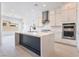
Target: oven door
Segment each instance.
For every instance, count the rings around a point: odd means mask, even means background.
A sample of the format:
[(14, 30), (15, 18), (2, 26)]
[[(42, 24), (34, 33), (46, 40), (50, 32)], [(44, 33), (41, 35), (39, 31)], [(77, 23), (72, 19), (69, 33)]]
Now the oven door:
[(73, 39), (74, 41), (74, 31), (64, 31), (63, 34), (63, 38), (69, 39)]

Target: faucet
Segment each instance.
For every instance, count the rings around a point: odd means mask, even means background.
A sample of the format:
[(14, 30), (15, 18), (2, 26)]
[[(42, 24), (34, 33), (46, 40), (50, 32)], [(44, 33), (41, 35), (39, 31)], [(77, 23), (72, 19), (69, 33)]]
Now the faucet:
[(30, 31), (31, 33), (33, 28), (34, 31), (36, 29), (35, 25), (31, 26), (30, 27)]

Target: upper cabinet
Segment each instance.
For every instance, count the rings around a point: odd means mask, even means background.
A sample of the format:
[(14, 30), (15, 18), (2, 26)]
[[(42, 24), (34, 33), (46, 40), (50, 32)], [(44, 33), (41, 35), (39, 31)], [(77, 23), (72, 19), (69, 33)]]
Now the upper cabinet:
[(49, 11), (49, 25), (51, 26), (55, 26), (55, 11)]
[(79, 3), (77, 3), (77, 15), (76, 26), (76, 41), (77, 39), (76, 43), (77, 41), (77, 47), (79, 50)]
[(58, 26), (62, 26), (63, 23), (75, 23), (76, 21), (76, 11), (77, 13), (76, 7), (76, 3), (68, 3), (64, 5), (60, 8), (58, 8), (55, 10), (54, 10), (53, 14), (50, 10), (50, 13), (49, 18), (51, 22), (50, 21), (51, 25), (55, 26), (53, 25)]
[[(76, 21), (77, 16), (76, 18), (77, 14), (76, 16), (77, 12), (77, 7), (75, 2), (71, 2), (73, 3), (67, 3), (62, 6), (59, 8), (53, 10), (49, 10), (49, 18), (48, 16), (49, 23), (47, 23), (51, 26), (62, 26), (63, 23), (75, 23)], [(42, 14), (39, 18), (38, 16), (39, 22), (39, 26), (40, 26), (44, 25), (42, 23)]]
[(56, 26), (62, 26), (62, 24), (64, 17), (63, 19), (64, 16), (63, 11), (61, 9), (60, 7), (60, 9), (56, 9), (55, 12), (55, 18)]
[(55, 10), (56, 22), (56, 26), (61, 26), (63, 22), (64, 23), (75, 23), (76, 21), (76, 10), (77, 12), (76, 7), (76, 3), (68, 3), (66, 4), (60, 8), (59, 8)]
[(77, 15), (76, 26), (76, 30), (77, 32), (76, 33), (78, 36), (77, 40), (78, 39), (79, 41), (79, 3), (77, 3)]
[(63, 23), (64, 22), (68, 22), (66, 23), (71, 22), (69, 23), (73, 22), (72, 23), (76, 22), (76, 10), (77, 12), (76, 7), (76, 3), (68, 3), (66, 4), (62, 7), (62, 11), (64, 15)]

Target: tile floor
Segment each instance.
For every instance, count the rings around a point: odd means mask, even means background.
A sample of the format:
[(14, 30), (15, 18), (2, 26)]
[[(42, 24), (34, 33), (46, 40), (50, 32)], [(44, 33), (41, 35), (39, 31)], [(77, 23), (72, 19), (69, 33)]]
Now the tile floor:
[[(29, 57), (38, 56), (34, 54), (27, 49), (26, 49), (19, 45), (15, 46), (15, 43), (14, 34), (11, 34), (11, 33), (7, 35), (3, 35), (1, 42), (0, 49), (0, 57)], [(78, 57), (79, 56), (79, 52), (76, 47), (69, 46), (57, 43), (55, 43), (55, 57)], [(31, 53), (32, 53), (32, 54), (31, 55)]]
[(79, 57), (79, 50), (76, 49), (78, 48), (71, 46), (65, 45), (63, 44), (55, 43), (55, 50), (56, 56), (61, 57)]

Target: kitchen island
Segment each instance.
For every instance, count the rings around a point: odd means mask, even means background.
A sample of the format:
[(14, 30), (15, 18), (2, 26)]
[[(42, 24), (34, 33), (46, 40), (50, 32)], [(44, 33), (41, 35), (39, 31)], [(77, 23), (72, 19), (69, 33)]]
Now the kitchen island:
[(53, 33), (49, 31), (50, 32), (34, 32), (20, 33), (22, 32), (18, 33), (15, 33), (15, 44), (17, 45), (18, 44), (23, 46), (33, 52), (42, 57), (47, 57), (54, 56), (54, 34)]

